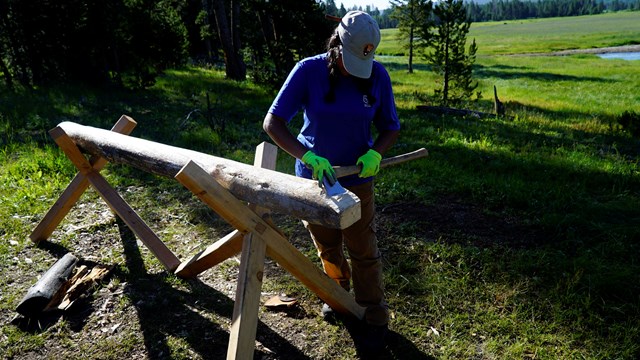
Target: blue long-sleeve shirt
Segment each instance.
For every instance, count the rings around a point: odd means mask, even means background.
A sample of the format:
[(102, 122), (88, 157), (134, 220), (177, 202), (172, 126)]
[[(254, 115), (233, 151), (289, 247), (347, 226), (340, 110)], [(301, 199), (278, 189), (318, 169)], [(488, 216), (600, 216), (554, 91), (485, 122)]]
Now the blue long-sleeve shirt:
[[(337, 166), (355, 165), (358, 158), (374, 146), (370, 127), (374, 125), (378, 131), (399, 130), (400, 126), (389, 76), (385, 68), (379, 63), (374, 61), (372, 76), (373, 81), (370, 93), (376, 100), (372, 105), (367, 96), (359, 90), (354, 78), (349, 76), (340, 76), (335, 90), (335, 100), (329, 103), (325, 102), (325, 96), (329, 91), (329, 75), (327, 54), (321, 54), (300, 61), (291, 72), (271, 105), (269, 112), (284, 119), (288, 122), (300, 111), (304, 112), (304, 123), (297, 138), (305, 147), (320, 156), (327, 158), (332, 165)], [(339, 179), (342, 185), (349, 186), (371, 181), (371, 178), (362, 179), (355, 175)], [(307, 178), (312, 178), (311, 172), (299, 159), (296, 163), (296, 175)]]

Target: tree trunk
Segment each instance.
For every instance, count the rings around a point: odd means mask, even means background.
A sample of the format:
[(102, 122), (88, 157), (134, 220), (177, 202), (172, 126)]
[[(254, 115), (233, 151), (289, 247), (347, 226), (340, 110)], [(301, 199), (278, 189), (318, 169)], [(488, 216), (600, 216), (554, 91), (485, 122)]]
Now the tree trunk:
[[(208, 36), (203, 39), (204, 43), (207, 53), (207, 60), (212, 62), (213, 58), (213, 51), (210, 38), (209, 36)], [(210, 25), (209, 18), (209, 13), (210, 7), (208, 1), (209, 0), (202, 0), (202, 6), (207, 15), (204, 20), (205, 24), (205, 25), (209, 26)]]
[(413, 60), (414, 40), (414, 27), (412, 24), (410, 29), (409, 48), (409, 62), (408, 71), (409, 73), (413, 73)]
[(4, 75), (6, 87), (13, 90), (13, 81), (12, 76), (6, 64), (2, 55), (2, 53), (0, 50), (0, 70)]
[(240, 16), (240, 6), (241, 0), (231, 0), (231, 27), (230, 27), (232, 36), (234, 53), (239, 55), (241, 51), (241, 41), (240, 34), (241, 34), (239, 22)]
[(450, 60), (449, 47), (450, 49), (449, 39), (445, 40), (444, 63), (443, 86), (443, 98), (442, 98), (444, 106), (448, 106), (449, 92), (449, 88), (450, 66)]
[[(231, 26), (237, 27), (237, 20), (234, 16), (238, 10), (232, 9), (231, 14), (231, 22), (227, 15), (223, 0), (213, 0), (212, 5), (216, 21), (219, 36), (224, 54), (225, 60), (226, 76), (231, 79), (236, 80), (246, 80), (246, 67), (241, 57), (239, 50), (239, 34), (233, 34), (237, 32)], [(239, 6), (239, 3), (232, 4), (232, 8)]]
[[(263, 37), (269, 54), (273, 60), (277, 58), (275, 45), (276, 43), (276, 33), (275, 28), (271, 14), (266, 10), (258, 10), (257, 13), (261, 26)], [(280, 74), (282, 71), (282, 63), (279, 61), (273, 61), (275, 69), (276, 74)]]
[(125, 164), (158, 175), (173, 178), (191, 159), (195, 162), (239, 199), (270, 209), (275, 212), (291, 215), (314, 224), (318, 224), (333, 228), (346, 228), (360, 218), (360, 201), (353, 193), (349, 192), (330, 197), (318, 186), (317, 181), (302, 178), (225, 159), (186, 149), (175, 147), (70, 122), (63, 122), (58, 125), (84, 152), (103, 157), (111, 162)]

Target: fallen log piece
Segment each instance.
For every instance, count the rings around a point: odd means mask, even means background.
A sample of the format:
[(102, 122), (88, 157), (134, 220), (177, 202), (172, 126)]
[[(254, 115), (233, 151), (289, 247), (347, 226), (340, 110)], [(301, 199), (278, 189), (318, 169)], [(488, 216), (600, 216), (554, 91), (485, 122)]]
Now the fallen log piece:
[(71, 274), (78, 260), (73, 254), (68, 253), (57, 261), (29, 290), (16, 309), (17, 312), (26, 317), (36, 317), (42, 313), (47, 307), (50, 302), (55, 298)]
[(65, 286), (66, 290), (60, 293), (47, 307), (52, 309), (67, 310), (80, 298), (101, 281), (109, 274), (112, 268), (111, 266), (97, 265), (90, 269), (85, 265), (78, 268), (74, 276), (66, 282)]
[(120, 134), (110, 131), (68, 122), (59, 123), (58, 128), (65, 132), (82, 151), (92, 155), (100, 156), (114, 163), (125, 164), (158, 175), (173, 178), (191, 159), (196, 163), (239, 199), (267, 208), (277, 213), (287, 214), (314, 224), (343, 229), (355, 223), (360, 217), (360, 201), (355, 194), (348, 192), (329, 197), (314, 181), (194, 151)]
[(458, 109), (438, 106), (418, 105), (415, 109), (439, 115), (465, 116), (471, 116), (480, 119), (488, 118), (505, 117), (512, 118), (504, 115), (499, 115), (472, 110), (462, 109)]

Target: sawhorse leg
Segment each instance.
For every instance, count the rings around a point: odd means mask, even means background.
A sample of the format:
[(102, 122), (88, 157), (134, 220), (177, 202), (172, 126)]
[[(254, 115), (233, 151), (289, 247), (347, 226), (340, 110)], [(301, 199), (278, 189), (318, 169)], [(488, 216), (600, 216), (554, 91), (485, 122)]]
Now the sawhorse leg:
[[(249, 231), (244, 237), (233, 315), (227, 354), (227, 359), (252, 359), (254, 351), (261, 291), (264, 269), (264, 264), (266, 252), (266, 242)], [(255, 156), (254, 166), (275, 170), (277, 157), (277, 146), (264, 142), (258, 146)], [(255, 206), (251, 206), (252, 210), (264, 218), (268, 216), (269, 210)]]
[(159, 238), (144, 222), (139, 216), (87, 160), (69, 136), (59, 126), (50, 131), (50, 133), (54, 140), (80, 172), (88, 181), (109, 206), (127, 225), (149, 249), (160, 261), (168, 270), (172, 271), (176, 269), (180, 263), (179, 259), (173, 254)]
[[(90, 185), (86, 176), (81, 172), (79, 172), (37, 226), (31, 234), (30, 239), (37, 243), (43, 240), (47, 240), (56, 228)], [(126, 135), (130, 134), (137, 124), (133, 119), (123, 114), (110, 131), (112, 131)], [(93, 156), (90, 160), (91, 165), (95, 171), (100, 171), (108, 162), (102, 157)]]
[[(176, 179), (191, 191), (224, 219), (241, 232), (246, 233), (252, 233), (251, 242), (254, 238), (258, 238), (267, 245), (267, 254), (338, 312), (350, 313), (361, 319), (364, 317), (364, 308), (357, 304), (352, 296), (324, 273), (292, 245), (288, 241), (281, 233), (233, 195), (197, 164), (191, 161), (176, 175)], [(260, 294), (255, 294), (255, 290), (251, 284), (249, 290), (241, 289), (237, 291), (252, 293), (241, 301), (236, 300), (236, 305), (241, 307), (239, 314), (250, 318), (241, 321), (257, 323), (258, 306), (245, 300), (253, 299)], [(251, 340), (249, 345), (244, 345), (253, 349), (255, 340), (255, 329), (250, 334), (248, 329), (238, 329), (236, 337), (230, 337), (229, 349), (240, 348), (239, 344), (246, 344)], [(228, 354), (228, 358), (241, 358), (236, 354)], [(247, 271), (248, 277), (251, 282), (251, 271)], [(237, 313), (234, 309), (234, 320)], [(250, 269), (250, 264), (244, 264)]]

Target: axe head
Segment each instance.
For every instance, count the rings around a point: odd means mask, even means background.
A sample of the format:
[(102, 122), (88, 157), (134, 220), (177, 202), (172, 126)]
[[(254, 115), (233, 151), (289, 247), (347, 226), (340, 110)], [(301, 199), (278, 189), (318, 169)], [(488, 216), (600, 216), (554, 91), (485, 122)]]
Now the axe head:
[(338, 181), (335, 181), (335, 183), (331, 184), (327, 178), (328, 177), (324, 176), (322, 181), (325, 191), (328, 196), (333, 196), (345, 193), (346, 189), (343, 187), (341, 185)]

